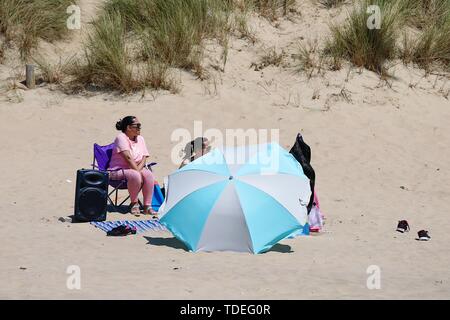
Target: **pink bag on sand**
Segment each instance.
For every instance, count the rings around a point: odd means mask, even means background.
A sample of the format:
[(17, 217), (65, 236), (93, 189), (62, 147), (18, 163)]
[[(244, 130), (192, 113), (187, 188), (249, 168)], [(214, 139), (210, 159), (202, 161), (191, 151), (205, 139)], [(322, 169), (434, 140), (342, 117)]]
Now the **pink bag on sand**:
[(322, 212), (320, 210), (320, 206), (319, 201), (316, 190), (314, 190), (314, 203), (308, 217), (309, 219), (310, 232), (319, 232), (323, 227), (323, 222), (324, 216)]

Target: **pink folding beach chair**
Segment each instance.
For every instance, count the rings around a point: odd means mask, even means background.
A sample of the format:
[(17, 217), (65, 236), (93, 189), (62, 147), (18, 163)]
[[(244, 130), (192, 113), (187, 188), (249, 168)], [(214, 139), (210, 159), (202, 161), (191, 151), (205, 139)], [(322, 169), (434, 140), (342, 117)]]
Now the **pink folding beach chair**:
[[(115, 145), (114, 142), (108, 145), (102, 146), (95, 143), (94, 146), (93, 164), (92, 165), (93, 169), (104, 171), (110, 173), (110, 172), (123, 170), (124, 169), (110, 170), (109, 167), (110, 162), (112, 155), (112, 151)], [(111, 176), (109, 180), (109, 185), (113, 188), (111, 192), (108, 193), (108, 199), (110, 203), (116, 210), (122, 206), (129, 198), (129, 194), (119, 205), (118, 202), (118, 191), (127, 189), (127, 182), (126, 178), (118, 180), (111, 179)], [(152, 162), (146, 166), (151, 170), (153, 169), (151, 167), (157, 164), (156, 162)], [(111, 195), (115, 192), (115, 201), (111, 200)], [(142, 207), (142, 203), (138, 200), (141, 207)], [(122, 176), (125, 177), (124, 173)]]

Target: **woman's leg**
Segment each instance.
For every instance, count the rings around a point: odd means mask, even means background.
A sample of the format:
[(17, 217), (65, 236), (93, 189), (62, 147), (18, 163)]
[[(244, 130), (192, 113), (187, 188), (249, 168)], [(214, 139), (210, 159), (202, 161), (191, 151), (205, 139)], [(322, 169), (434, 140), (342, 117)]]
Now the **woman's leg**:
[(113, 179), (118, 180), (126, 178), (127, 182), (127, 186), (130, 196), (130, 200), (132, 204), (134, 204), (138, 203), (138, 198), (139, 192), (141, 188), (142, 182), (142, 178), (141, 174), (137, 171), (133, 169), (124, 169), (122, 174), (122, 170), (117, 171), (112, 173), (111, 176)]
[(144, 168), (141, 172), (142, 177), (143, 181), (142, 190), (144, 202), (144, 207), (151, 207), (152, 200), (154, 187), (154, 177), (152, 172), (146, 168)]

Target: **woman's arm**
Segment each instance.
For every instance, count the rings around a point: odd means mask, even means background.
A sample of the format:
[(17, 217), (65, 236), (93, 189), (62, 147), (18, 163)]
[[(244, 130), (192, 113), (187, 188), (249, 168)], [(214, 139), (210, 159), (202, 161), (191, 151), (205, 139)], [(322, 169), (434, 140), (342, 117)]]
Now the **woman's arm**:
[(140, 168), (139, 170), (138, 166), (132, 157), (130, 151), (126, 150), (120, 153), (124, 158), (127, 163), (128, 163), (130, 168), (135, 170), (140, 171)]
[(145, 140), (142, 136), (138, 136), (137, 138), (140, 143), (138, 144), (140, 147), (143, 157), (141, 161), (138, 164), (139, 171), (140, 171), (144, 168), (146, 163), (146, 159), (149, 158), (149, 154), (148, 150), (146, 146)]
[(181, 163), (179, 167), (179, 169), (180, 169), (189, 163), (188, 159), (184, 159)]

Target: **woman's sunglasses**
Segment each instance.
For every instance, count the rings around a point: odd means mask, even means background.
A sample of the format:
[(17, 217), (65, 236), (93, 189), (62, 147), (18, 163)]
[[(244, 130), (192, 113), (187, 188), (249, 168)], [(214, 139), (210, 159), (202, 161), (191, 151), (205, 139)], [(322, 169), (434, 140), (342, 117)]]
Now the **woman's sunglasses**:
[(141, 125), (139, 122), (138, 124), (135, 124), (129, 125), (134, 128), (141, 129)]

